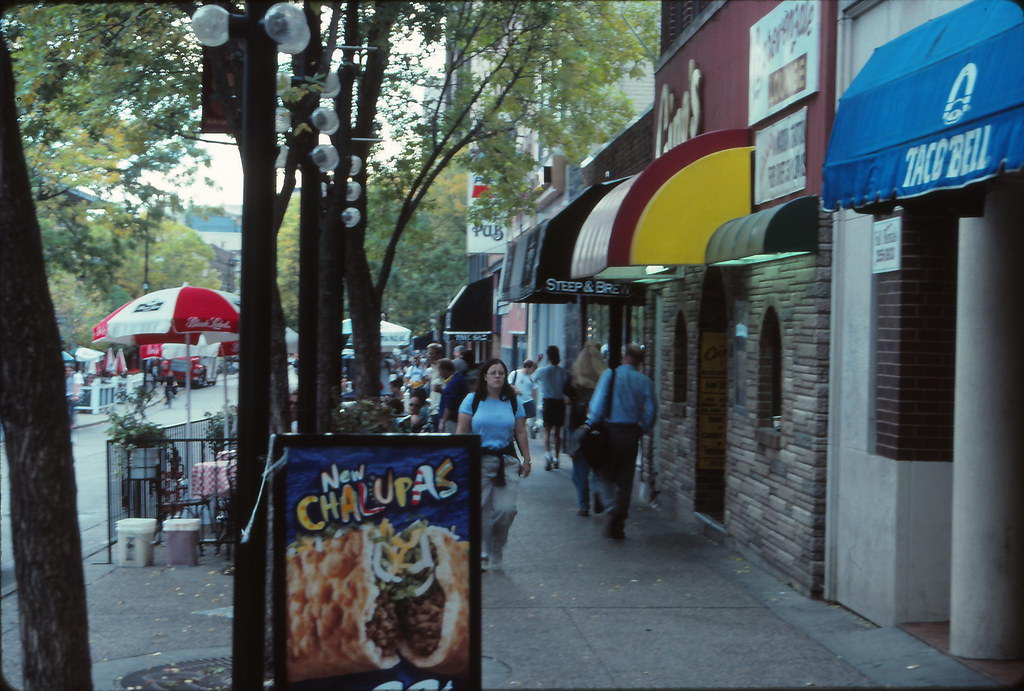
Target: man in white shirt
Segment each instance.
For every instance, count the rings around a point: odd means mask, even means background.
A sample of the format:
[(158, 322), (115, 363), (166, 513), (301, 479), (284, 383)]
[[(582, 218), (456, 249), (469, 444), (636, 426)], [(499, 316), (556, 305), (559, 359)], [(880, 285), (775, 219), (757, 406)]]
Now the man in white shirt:
[(536, 363), (532, 360), (528, 359), (523, 362), (522, 367), (510, 373), (508, 379), (519, 398), (519, 402), (523, 404), (527, 427), (531, 424), (531, 420), (536, 416), (536, 400), (535, 396), (536, 386), (532, 376), (536, 369)]
[(549, 364), (536, 370), (533, 379), (536, 383), (542, 403), (542, 414), (544, 429), (545, 470), (558, 469), (562, 443), (562, 431), (565, 421), (567, 397), (566, 388), (570, 378), (570, 372), (560, 365), (560, 353), (557, 346), (552, 345), (547, 348), (546, 354)]

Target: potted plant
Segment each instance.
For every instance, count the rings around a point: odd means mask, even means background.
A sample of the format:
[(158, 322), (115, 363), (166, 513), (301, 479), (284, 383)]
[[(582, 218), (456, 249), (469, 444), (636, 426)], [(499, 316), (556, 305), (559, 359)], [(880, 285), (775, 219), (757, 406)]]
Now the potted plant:
[(332, 431), (336, 433), (356, 433), (371, 434), (392, 432), (396, 431), (394, 414), (386, 402), (376, 399), (362, 399), (352, 403), (348, 403), (336, 408), (333, 417), (333, 426)]
[(120, 401), (128, 406), (124, 413), (113, 412), (109, 413), (108, 439), (114, 444), (124, 449), (128, 456), (129, 479), (156, 479), (159, 463), (161, 445), (167, 438), (165, 428), (145, 418), (145, 408), (153, 396), (153, 391), (146, 392), (140, 387), (132, 394), (123, 394)]
[(206, 419), (206, 432), (205, 437), (215, 455), (226, 448), (228, 442), (233, 441), (237, 431), (237, 406), (232, 405), (227, 407), (227, 436), (225, 432), (225, 414), (223, 410), (214, 413), (204, 412)]

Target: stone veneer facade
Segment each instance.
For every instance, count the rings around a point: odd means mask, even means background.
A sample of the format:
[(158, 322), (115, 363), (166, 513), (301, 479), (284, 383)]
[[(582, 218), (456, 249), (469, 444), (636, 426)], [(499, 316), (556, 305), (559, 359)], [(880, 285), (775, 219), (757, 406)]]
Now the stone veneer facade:
[[(661, 360), (660, 441), (657, 451), (659, 503), (673, 509), (682, 518), (701, 511), (702, 494), (724, 479), (724, 529), (731, 546), (763, 563), (804, 595), (820, 595), (824, 578), (825, 504), (829, 363), (831, 252), (831, 217), (822, 213), (819, 219), (819, 252), (746, 266), (688, 267), (685, 278), (660, 287), (664, 318), (658, 347)], [(720, 302), (728, 343), (728, 397), (725, 446), (725, 472), (716, 479), (697, 476), (697, 359), (705, 278), (708, 271), (720, 272), (724, 293)], [(781, 431), (776, 432), (764, 416), (765, 373), (760, 345), (764, 321), (771, 309), (777, 316), (781, 346)], [(747, 334), (745, 349), (741, 354), (735, 336), (737, 304), (745, 303)], [(647, 342), (653, 342), (655, 335), (653, 320), (647, 320)], [(654, 314), (653, 294), (648, 299), (648, 314)]]

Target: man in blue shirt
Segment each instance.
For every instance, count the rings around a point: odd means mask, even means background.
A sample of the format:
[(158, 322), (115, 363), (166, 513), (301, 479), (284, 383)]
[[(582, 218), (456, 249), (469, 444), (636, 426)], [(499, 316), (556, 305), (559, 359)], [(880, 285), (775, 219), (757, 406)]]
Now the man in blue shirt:
[(623, 540), (625, 521), (628, 515), (634, 476), (634, 468), (641, 436), (652, 432), (657, 410), (652, 380), (638, 370), (644, 361), (645, 353), (641, 346), (632, 344), (625, 348), (622, 364), (616, 368), (610, 409), (605, 420), (605, 409), (612, 373), (609, 369), (601, 375), (590, 402), (587, 419), (581, 429), (585, 431), (602, 421), (607, 431), (610, 462), (608, 467), (597, 473), (595, 493), (599, 494), (609, 513), (609, 520), (605, 528), (605, 536)]
[(456, 371), (453, 361), (443, 357), (437, 364), (439, 374), (443, 382), (443, 386), (440, 401), (440, 414), (438, 431), (452, 433), (456, 430), (459, 406), (468, 393), (466, 379), (462, 373)]

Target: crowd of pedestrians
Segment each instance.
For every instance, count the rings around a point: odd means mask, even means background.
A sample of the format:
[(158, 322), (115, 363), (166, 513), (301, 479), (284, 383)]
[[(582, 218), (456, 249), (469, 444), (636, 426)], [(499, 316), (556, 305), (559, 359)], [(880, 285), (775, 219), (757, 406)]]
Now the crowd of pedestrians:
[[(391, 370), (389, 397), (395, 411), (398, 431), (421, 432), (471, 433), (480, 435), (481, 451), (484, 569), (501, 569), (505, 542), (516, 514), (520, 481), (529, 476), (532, 466), (528, 444), (528, 428), (537, 416), (542, 420), (545, 471), (559, 470), (564, 455), (571, 461), (578, 516), (604, 515), (604, 534), (610, 539), (623, 539), (630, 506), (635, 464), (642, 435), (651, 433), (657, 413), (652, 380), (642, 372), (646, 351), (639, 345), (626, 346), (620, 366), (610, 369), (597, 343), (586, 342), (569, 369), (562, 365), (560, 349), (553, 345), (535, 359), (525, 359), (521, 367), (510, 371), (501, 359), (491, 359), (478, 367), (472, 349), (457, 345), (449, 359), (440, 344), (434, 343)], [(579, 441), (595, 426), (604, 430), (602, 462), (592, 464)]]

